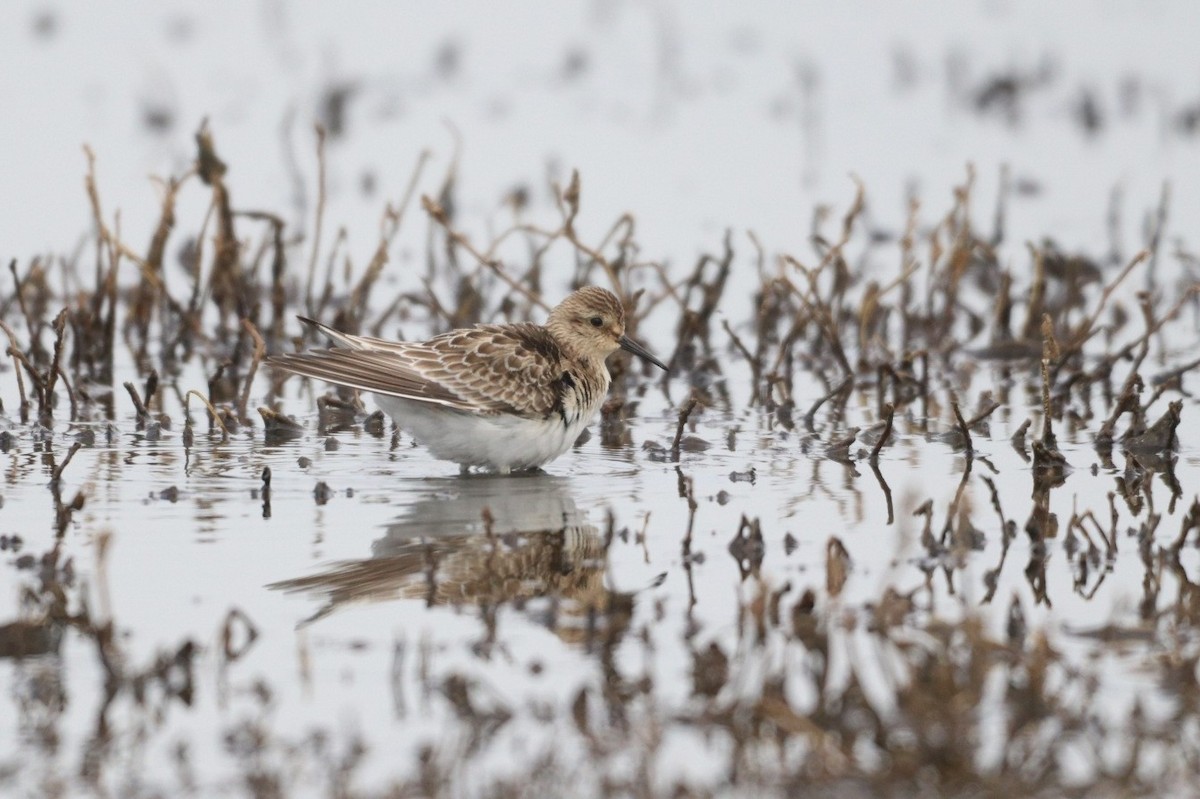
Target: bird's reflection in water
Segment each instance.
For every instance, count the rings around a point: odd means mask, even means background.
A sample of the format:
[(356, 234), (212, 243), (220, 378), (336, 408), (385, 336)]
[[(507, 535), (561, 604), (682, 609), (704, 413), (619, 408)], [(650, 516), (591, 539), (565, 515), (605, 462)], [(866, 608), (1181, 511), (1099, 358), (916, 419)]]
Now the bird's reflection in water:
[(588, 643), (598, 634), (610, 645), (623, 634), (632, 613), (632, 594), (614, 592), (606, 586), (604, 542), (597, 529), (575, 505), (566, 479), (538, 473), (519, 477), (477, 476), (426, 481), (398, 519), (386, 527), (385, 535), (372, 544), (372, 556), (364, 560), (341, 562), (315, 574), (274, 583), (269, 588), (326, 597), (326, 603), (302, 624), (310, 624), (352, 603), (418, 599), (430, 606), (475, 606), (492, 609), (505, 604), (524, 611), (569, 643)]

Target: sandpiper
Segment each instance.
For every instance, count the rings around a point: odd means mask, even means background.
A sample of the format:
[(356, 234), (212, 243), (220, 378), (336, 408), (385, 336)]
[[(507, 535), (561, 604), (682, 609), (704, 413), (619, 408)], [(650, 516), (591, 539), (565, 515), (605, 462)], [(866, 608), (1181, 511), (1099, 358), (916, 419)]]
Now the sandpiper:
[(391, 418), (437, 458), (457, 462), (465, 473), (470, 467), (481, 467), (502, 473), (539, 467), (568, 451), (604, 401), (611, 379), (605, 360), (620, 347), (666, 370), (667, 366), (625, 334), (625, 311), (614, 293), (592, 286), (574, 291), (551, 311), (545, 327), (530, 323), (483, 325), (448, 332), (422, 342), (395, 342), (340, 332), (305, 317), (298, 318), (318, 329), (334, 343), (334, 348), (273, 356), (268, 361), (279, 369), (374, 393), (377, 403)]

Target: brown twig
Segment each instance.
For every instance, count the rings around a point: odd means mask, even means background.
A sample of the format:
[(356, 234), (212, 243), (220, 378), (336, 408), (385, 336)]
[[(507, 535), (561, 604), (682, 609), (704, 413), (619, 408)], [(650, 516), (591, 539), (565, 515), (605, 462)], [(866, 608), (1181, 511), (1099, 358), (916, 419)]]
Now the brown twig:
[(957, 423), (959, 431), (963, 438), (965, 449), (968, 457), (973, 456), (973, 444), (968, 425), (961, 413), (957, 397), (952, 397), (951, 404), (955, 419)]
[(253, 383), (258, 367), (266, 353), (266, 344), (254, 324), (248, 319), (243, 319), (243, 327), (254, 341), (254, 351), (251, 363), (244, 381), (243, 389), (238, 403), (238, 417), (242, 424), (248, 424), (247, 408)]
[(63, 473), (75, 455), (82, 446), (82, 442), (76, 441), (71, 446), (67, 454), (62, 463), (56, 466), (52, 473), (51, 484), (57, 487), (59, 484)]
[(1147, 260), (1149, 253), (1146, 249), (1134, 256), (1116, 277), (1104, 288), (1092, 314), (1086, 318), (1083, 324), (1071, 334), (1070, 338), (1062, 347), (1054, 362), (1055, 371), (1059, 370), (1067, 359), (1081, 351), (1083, 347), (1094, 333), (1096, 324), (1112, 295), (1122, 282), (1136, 266)]
[(144, 403), (134, 383), (128, 381), (123, 384), (131, 399), (135, 407), (139, 425), (144, 424), (152, 419), (150, 412)]
[(7, 349), (14, 361), (14, 370), (16, 377), (20, 401), (19, 408), (21, 419), (23, 424), (27, 419), (29, 404), (26, 393), (24, 379), (22, 375), (20, 352), (14, 332), (9, 325), (0, 318), (0, 327), (8, 337), (10, 345)]
[(815, 415), (823, 404), (838, 395), (848, 391), (854, 386), (854, 377), (851, 375), (846, 377), (834, 388), (825, 395), (814, 402), (807, 414), (804, 417), (806, 428), (809, 432), (815, 432)]
[(316, 138), (316, 149), (318, 166), (317, 187), (317, 199), (314, 224), (313, 243), (310, 255), (305, 293), (305, 307), (310, 317), (314, 315), (316, 311), (313, 302), (316, 270), (320, 252), (320, 246), (326, 197), (325, 128), (317, 123), (314, 127)]
[(428, 215), (441, 226), (454, 244), (466, 250), (482, 265), (486, 267), (511, 289), (524, 297), (530, 302), (544, 310), (550, 310), (550, 306), (536, 294), (512, 278), (504, 271), (502, 263), (497, 259), (489, 258), (475, 248), (465, 236), (453, 228), (444, 208), (435, 200), (424, 194), (422, 198), (422, 206)]
[(210, 416), (222, 430), (223, 436), (223, 440), (227, 440), (229, 436), (229, 432), (220, 415), (210, 401), (198, 391), (194, 389), (189, 389), (185, 395), (185, 406), (184, 411), (186, 417), (190, 412), (188, 408), (188, 399), (192, 396), (197, 397), (205, 406)]
[(698, 398), (694, 391), (682, 408), (679, 410), (678, 415), (677, 425), (671, 448), (671, 462), (677, 462), (680, 460), (680, 446), (685, 427), (691, 414), (698, 404)]
[(869, 459), (872, 464), (877, 464), (880, 452), (887, 443), (891, 436), (893, 429), (894, 407), (890, 402), (884, 406), (884, 418), (885, 426), (876, 443), (870, 453)]

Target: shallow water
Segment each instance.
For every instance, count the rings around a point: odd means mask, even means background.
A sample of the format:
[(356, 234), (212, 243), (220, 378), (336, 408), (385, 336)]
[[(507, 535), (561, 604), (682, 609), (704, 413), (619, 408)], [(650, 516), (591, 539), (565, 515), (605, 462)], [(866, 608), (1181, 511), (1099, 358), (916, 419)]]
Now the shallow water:
[[(1051, 544), (1043, 603), (1030, 602), (1030, 545), (1023, 535), (1013, 541), (996, 585), (996, 612), (980, 604), (1002, 549), (981, 475), (995, 479), (1006, 514), (1021, 520), (1029, 505), (1026, 466), (1008, 441), (1008, 425), (994, 422), (992, 436), (978, 441), (966, 493), (984, 541), (942, 576), (920, 544), (916, 503), (932, 498), (939, 524), (967, 461), (949, 447), (903, 431), (878, 464), (895, 503), (892, 525), (882, 488), (864, 462), (851, 467), (802, 452), (795, 438), (770, 432), (755, 414), (710, 415), (695, 427), (711, 449), (659, 464), (634, 447), (606, 451), (595, 437), (538, 475), (459, 477), (454, 466), (431, 463), (419, 448), (352, 428), (326, 438), (311, 434), (271, 447), (251, 432), (223, 444), (203, 438), (187, 453), (174, 433), (152, 443), (129, 434), (77, 454), (60, 491), (89, 497), (62, 543), (61, 562), (69, 559), (99, 620), (113, 622), (127, 668), (135, 671), (188, 640), (196, 644), (191, 704), (119, 695), (109, 708), (100, 701), (95, 646), (67, 631), (52, 654), (2, 662), (17, 708), (21, 784), (52, 783), (78, 768), (78, 753), (92, 746), (99, 715), (110, 725), (102, 783), (136, 780), (144, 790), (179, 791), (183, 779), (166, 753), (183, 742), (201, 790), (235, 789), (238, 771), (263, 754), (230, 752), (227, 736), (245, 724), (266, 728), (265, 748), (322, 730), (335, 754), (360, 739), (370, 752), (354, 773), (362, 785), (383, 783), (416, 762), (422, 744), (465, 753), (456, 785), (523, 774), (534, 753), (552, 750), (569, 762), (562, 715), (582, 687), (604, 686), (616, 674), (653, 679), (655, 708), (631, 711), (664, 717), (691, 703), (692, 647), (715, 641), (734, 653), (747, 647), (739, 619), (757, 590), (728, 548), (743, 513), (761, 521), (764, 547), (758, 577), (768, 588), (820, 589), (826, 584), (826, 542), (837, 536), (853, 562), (838, 604), (850, 615), (878, 600), (889, 585), (908, 590), (929, 584), (923, 612), (946, 619), (982, 609), (990, 627), (1002, 636), (1009, 602), (1016, 600), (1031, 628), (1046, 627), (1067, 659), (1101, 668), (1106, 709), (1119, 717), (1134, 698), (1154, 708), (1155, 681), (1140, 675), (1155, 647), (1143, 636), (1118, 646), (1099, 646), (1091, 634), (1111, 623), (1127, 626), (1141, 594), (1143, 574), (1134, 539), (1119, 538), (1120, 553), (1080, 587), (1060, 540)], [(6, 457), (5, 514), (22, 513), (23, 552), (40, 553), (53, 545), (53, 518), (47, 471), (32, 443), (20, 438)], [(1063, 442), (1075, 470), (1050, 503), (1062, 519), (1075, 508), (1103, 511), (1122, 469), (1090, 472), (1097, 459), (1088, 446)], [(701, 784), (724, 775), (694, 768), (688, 752), (720, 745), (685, 728), (663, 730), (655, 781)], [(1163, 518), (1156, 541), (1167, 546), (1185, 508), (1166, 509), (1168, 493), (1160, 485), (1149, 492)], [(633, 441), (669, 439), (674, 420), (649, 414), (632, 425)], [(689, 515), (682, 480), (693, 480), (697, 508), (690, 560), (680, 555)], [(469, 715), (444, 698), (447, 680), (472, 685)], [(1183, 485), (1197, 485), (1195, 448), (1183, 450), (1174, 474)], [(867, 661), (855, 667), (869, 689), (886, 696), (888, 678)], [(302, 764), (282, 769), (286, 789), (306, 794)], [(758, 654), (748, 650), (740, 678), (753, 684)], [(63, 699), (56, 711), (40, 705), (48, 689)], [(53, 746), (37, 743), (40, 726), (54, 731)], [(269, 501), (260, 487), (263, 467), (271, 469)], [(10, 578), (25, 584), (33, 574), (9, 568)], [(851, 637), (841, 658), (859, 658)], [(319, 482), (329, 486), (327, 499), (313, 496)], [(1198, 566), (1192, 551), (1184, 554), (1189, 573)], [(1164, 595), (1178, 588), (1164, 575)]]

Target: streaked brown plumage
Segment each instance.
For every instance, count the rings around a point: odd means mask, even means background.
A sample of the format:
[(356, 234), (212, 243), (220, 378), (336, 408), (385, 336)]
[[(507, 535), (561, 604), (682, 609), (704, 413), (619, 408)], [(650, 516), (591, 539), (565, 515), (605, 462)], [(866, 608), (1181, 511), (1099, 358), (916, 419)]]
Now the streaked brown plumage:
[(378, 404), (403, 428), (439, 458), (455, 461), (464, 467), (481, 466), (502, 472), (540, 466), (567, 451), (602, 404), (611, 380), (604, 360), (620, 347), (667, 368), (624, 334), (625, 313), (617, 297), (605, 289), (586, 287), (573, 293), (552, 310), (545, 326), (532, 324), (484, 325), (448, 332), (423, 342), (396, 342), (342, 333), (308, 319), (334, 342), (334, 348), (274, 356), (269, 361), (277, 368), (374, 393)]

